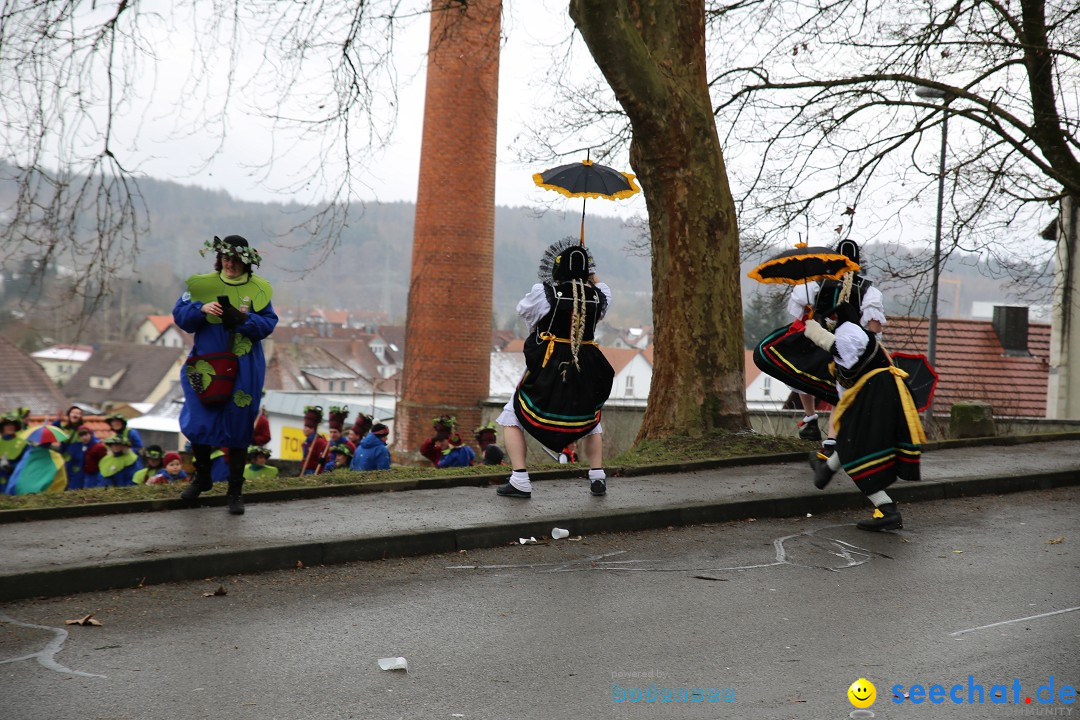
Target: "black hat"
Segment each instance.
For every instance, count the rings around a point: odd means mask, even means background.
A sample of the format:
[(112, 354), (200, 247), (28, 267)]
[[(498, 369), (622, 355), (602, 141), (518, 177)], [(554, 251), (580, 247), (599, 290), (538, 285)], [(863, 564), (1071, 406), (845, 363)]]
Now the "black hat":
[(555, 259), (555, 265), (553, 269), (553, 279), (558, 282), (573, 280), (586, 280), (590, 274), (589, 268), (590, 264), (588, 254), (585, 248), (580, 246), (574, 246), (566, 250)]
[(850, 239), (845, 239), (840, 242), (837, 247), (837, 252), (847, 257), (857, 264), (860, 264), (860, 252), (858, 244), (854, 241)]

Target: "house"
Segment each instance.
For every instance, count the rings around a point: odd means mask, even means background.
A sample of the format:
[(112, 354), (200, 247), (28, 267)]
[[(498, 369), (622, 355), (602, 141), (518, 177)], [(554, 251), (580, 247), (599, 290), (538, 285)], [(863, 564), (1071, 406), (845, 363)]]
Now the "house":
[(180, 371), (187, 354), (184, 348), (128, 343), (111, 342), (101, 344), (65, 386), (65, 392), (72, 400), (87, 403), (108, 409), (124, 404), (155, 403), (165, 395), (173, 384), (178, 382)]
[(500, 400), (509, 399), (513, 394), (525, 371), (525, 364), (524, 355), (520, 352), (494, 351), (490, 353), (489, 378), (489, 398)]
[[(936, 365), (939, 380), (934, 399), (935, 414), (948, 414), (952, 404), (963, 401), (981, 401), (989, 403), (998, 417), (1046, 418), (1049, 372), (1050, 325), (1029, 323), (1027, 308), (998, 306), (994, 311), (994, 320), (988, 321), (939, 318), (937, 330)], [(924, 318), (889, 318), (882, 341), (889, 352), (927, 353), (928, 320)]]
[(63, 386), (91, 356), (93, 352), (93, 347), (85, 345), (65, 345), (61, 344), (49, 347), (31, 354), (32, 358), (43, 368), (51, 380), (59, 386)]
[(753, 362), (753, 350), (745, 350), (745, 395), (748, 410), (759, 410), (774, 411), (782, 409), (791, 392), (788, 386), (762, 372)]
[(264, 387), (268, 390), (291, 392), (352, 393), (360, 391), (357, 384), (361, 379), (361, 375), (324, 348), (313, 342), (295, 342), (286, 344), (276, 344), (272, 356), (267, 363)]
[(0, 375), (0, 412), (7, 412), (19, 407), (26, 407), (34, 414), (52, 414), (64, 411), (71, 404), (45, 371), (32, 357), (21, 350), (5, 337), (0, 336), (0, 367), (4, 368)]
[(615, 373), (609, 400), (647, 400), (651, 385), (652, 365), (638, 348), (599, 347), (601, 351), (607, 359)]
[(171, 315), (148, 315), (136, 330), (136, 343), (144, 345), (155, 345), (165, 347), (190, 347), (192, 343), (191, 336), (176, 326)]

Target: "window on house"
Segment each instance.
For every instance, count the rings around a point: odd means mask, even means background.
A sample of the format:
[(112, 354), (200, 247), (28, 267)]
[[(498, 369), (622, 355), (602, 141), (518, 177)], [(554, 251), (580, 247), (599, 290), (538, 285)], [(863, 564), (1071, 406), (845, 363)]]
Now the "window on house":
[(625, 391), (625, 396), (633, 396), (634, 394), (633, 376), (627, 376), (626, 380)]
[(766, 397), (771, 395), (771, 376), (765, 376), (763, 382), (763, 393)]

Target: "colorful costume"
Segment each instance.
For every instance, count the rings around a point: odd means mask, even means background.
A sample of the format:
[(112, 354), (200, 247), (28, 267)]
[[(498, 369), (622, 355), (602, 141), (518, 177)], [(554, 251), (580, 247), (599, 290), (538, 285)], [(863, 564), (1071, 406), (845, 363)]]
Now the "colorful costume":
[(83, 488), (88, 488), (102, 487), (107, 485), (100, 472), (100, 461), (108, 454), (108, 450), (103, 442), (97, 441), (85, 446), (84, 465)]
[[(259, 255), (242, 236), (231, 235), (206, 242), (201, 253), (214, 252), (217, 258), (217, 272), (195, 275), (187, 279), (187, 289), (174, 306), (173, 317), (179, 328), (194, 334), (193, 347), (180, 379), (186, 401), (180, 415), (181, 431), (190, 439), (195, 457), (195, 477), (180, 496), (191, 501), (211, 487), (211, 449), (215, 447), (231, 448), (227, 470), (229, 507), (230, 514), (243, 514), (244, 508), (242, 500), (243, 472), (247, 449), (251, 442), (262, 396), (266, 364), (261, 342), (273, 332), (278, 320), (271, 303), (272, 289), (271, 284), (251, 271), (262, 262)], [(202, 310), (212, 302), (221, 307), (220, 316)], [(243, 271), (232, 276), (225, 269), (242, 264)], [(235, 378), (230, 388), (228, 378)]]
[(470, 467), (475, 461), (476, 455), (472, 448), (464, 444), (459, 436), (455, 434), (448, 438), (449, 445), (451, 446), (442, 451), (442, 457), (437, 466), (441, 468), (456, 467)]
[(138, 457), (129, 447), (118, 453), (113, 451), (113, 447), (122, 447), (121, 443), (122, 439), (118, 436), (114, 436), (107, 439), (105, 443), (109, 448), (109, 452), (98, 462), (104, 486), (125, 487), (134, 485), (134, 476), (138, 469)]
[(606, 284), (588, 282), (591, 270), (585, 248), (578, 249), (576, 241), (563, 241), (552, 246), (544, 258), (551, 257), (552, 270), (541, 264), (541, 279), (517, 305), (518, 313), (531, 329), (524, 348), (526, 370), (514, 394), (496, 421), (501, 425), (518, 425), (553, 452), (558, 452), (569, 443), (590, 434), (602, 432), (600, 424), (602, 408), (609, 396), (615, 373), (594, 340), (594, 328), (610, 306), (611, 290)]
[(895, 504), (884, 490), (898, 479), (920, 480), (921, 445), (926, 440), (914, 401), (904, 380), (907, 374), (894, 366), (874, 335), (865, 331), (858, 323), (859, 314), (855, 305), (845, 302), (841, 293), (840, 303), (833, 308), (838, 324), (834, 334), (827, 331), (815, 320), (806, 321), (805, 336), (834, 357), (837, 384), (843, 393), (833, 413), (833, 423), (837, 431), (837, 453), (831, 457), (814, 456), (811, 460), (816, 485), (821, 488), (828, 484), (834, 472), (841, 466), (876, 507), (874, 518), (857, 523), (859, 528), (869, 530), (897, 529), (902, 527), (902, 520)]
[(319, 474), (323, 472), (329, 449), (329, 441), (318, 432), (318, 427), (322, 420), (322, 406), (307, 406), (304, 410), (304, 418), (303, 422), (305, 430), (311, 429), (302, 446), (302, 452), (301, 475)]
[(438, 467), (442, 458), (442, 450), (437, 443), (447, 439), (456, 429), (456, 417), (443, 415), (433, 419), (434, 435), (423, 442), (418, 452)]
[(26, 449), (27, 445), (26, 441), (18, 435), (18, 430), (21, 426), (21, 422), (17, 423), (9, 417), (5, 417), (6, 422), (15, 424), (16, 432), (0, 436), (0, 481), (6, 484)]

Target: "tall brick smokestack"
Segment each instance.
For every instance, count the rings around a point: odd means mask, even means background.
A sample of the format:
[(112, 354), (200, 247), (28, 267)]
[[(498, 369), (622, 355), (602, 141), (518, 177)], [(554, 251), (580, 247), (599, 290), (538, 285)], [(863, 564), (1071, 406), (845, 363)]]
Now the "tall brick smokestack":
[(498, 68), (501, 26), (501, 0), (432, 0), (425, 108), (408, 309), (402, 393), (395, 419), (395, 447), (402, 451), (416, 451), (432, 430), (432, 417), (445, 414), (456, 415), (462, 435), (469, 438), (480, 417), (479, 402), (488, 396), (491, 341)]

